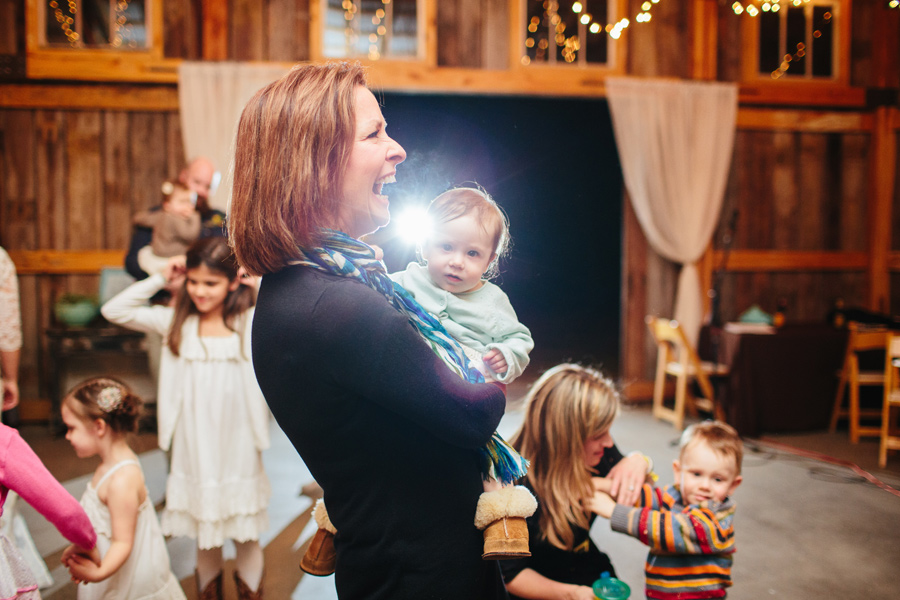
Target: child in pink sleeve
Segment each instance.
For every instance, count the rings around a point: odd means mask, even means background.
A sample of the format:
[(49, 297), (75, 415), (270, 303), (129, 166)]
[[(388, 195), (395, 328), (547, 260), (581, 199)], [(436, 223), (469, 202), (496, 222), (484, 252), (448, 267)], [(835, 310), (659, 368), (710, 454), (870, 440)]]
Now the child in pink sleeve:
[[(37, 456), (15, 429), (0, 424), (0, 515), (10, 489), (14, 491), (54, 525), (60, 533), (76, 546), (77, 551), (99, 564), (100, 556), (96, 544), (96, 533), (87, 515), (79, 503), (49, 472)], [(37, 582), (13, 543), (0, 532), (0, 598), (40, 599)]]

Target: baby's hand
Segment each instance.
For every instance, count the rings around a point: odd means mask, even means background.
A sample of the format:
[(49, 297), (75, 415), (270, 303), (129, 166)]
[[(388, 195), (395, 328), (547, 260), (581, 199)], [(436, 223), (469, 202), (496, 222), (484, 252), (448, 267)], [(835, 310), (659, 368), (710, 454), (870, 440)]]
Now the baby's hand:
[(608, 519), (610, 518), (615, 507), (616, 503), (608, 493), (597, 490), (593, 496), (583, 501), (584, 508), (601, 516)]
[(603, 477), (592, 477), (591, 479), (595, 491), (603, 492), (609, 494), (611, 493), (612, 483), (610, 479)]
[(507, 372), (508, 368), (508, 365), (502, 353), (498, 349), (493, 348), (484, 355), (482, 359), (485, 365), (493, 372), (501, 375)]

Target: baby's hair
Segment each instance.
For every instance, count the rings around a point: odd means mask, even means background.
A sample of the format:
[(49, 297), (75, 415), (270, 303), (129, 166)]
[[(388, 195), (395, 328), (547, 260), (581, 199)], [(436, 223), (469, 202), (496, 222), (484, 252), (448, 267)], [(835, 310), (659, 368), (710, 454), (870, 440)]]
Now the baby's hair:
[(176, 192), (185, 192), (193, 194), (193, 192), (182, 182), (175, 180), (167, 180), (161, 185), (162, 199), (162, 203), (168, 202)]
[(143, 402), (140, 397), (134, 394), (126, 384), (119, 380), (111, 377), (94, 377), (74, 386), (67, 394), (63, 401), (83, 418), (104, 420), (113, 431), (121, 433), (132, 433), (137, 431), (138, 422), (142, 412)]
[(706, 444), (717, 454), (732, 458), (736, 466), (736, 474), (741, 474), (743, 451), (743, 445), (739, 435), (733, 427), (720, 421), (707, 420), (699, 423), (693, 424), (685, 429), (680, 439), (679, 449), (681, 458), (688, 447), (702, 442)]
[(499, 274), (499, 260), (507, 255), (510, 246), (509, 223), (506, 214), (486, 191), (479, 187), (456, 187), (439, 194), (430, 204), (426, 212), (432, 221), (432, 227), (446, 223), (473, 212), (483, 231), (494, 236), (492, 249), (495, 256), (484, 275), (484, 279), (491, 279)]
[[(234, 254), (227, 241), (221, 237), (200, 238), (188, 248), (186, 255), (186, 270), (190, 271), (203, 265), (212, 271), (223, 275), (231, 282), (238, 278), (239, 267)], [(187, 317), (198, 312), (187, 292), (186, 281), (177, 292), (175, 303), (175, 312), (168, 336), (168, 347), (174, 355), (178, 357), (182, 336), (182, 327)], [(228, 292), (223, 305), (223, 318), (226, 326), (235, 332), (235, 319), (255, 304), (255, 292), (247, 285), (240, 285), (236, 290)]]

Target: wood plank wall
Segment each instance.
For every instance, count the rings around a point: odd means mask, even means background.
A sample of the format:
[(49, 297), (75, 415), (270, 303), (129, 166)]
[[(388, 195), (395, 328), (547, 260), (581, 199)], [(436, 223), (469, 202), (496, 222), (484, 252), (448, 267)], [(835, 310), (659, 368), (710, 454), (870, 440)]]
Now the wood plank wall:
[[(755, 113), (742, 108), (723, 215), (739, 211), (734, 246), (743, 266), (725, 276), (722, 293), (723, 316), (730, 320), (754, 301), (770, 311), (778, 297), (788, 297), (790, 319), (820, 319), (838, 296), (850, 305), (868, 302), (869, 223), (872, 126), (852, 130), (808, 124), (794, 98), (779, 97), (777, 89)], [(183, 159), (174, 87), (107, 84), (42, 85), (23, 81), (24, 104), (0, 109), (0, 243), (12, 250), (125, 249), (130, 214), (157, 202), (160, 180), (175, 175)], [(164, 0), (166, 58), (293, 61), (309, 58), (309, 0), (231, 0)], [(627, 41), (627, 73), (639, 76), (738, 80), (740, 71), (740, 19), (718, 0), (656, 3), (651, 23), (631, 26)], [(648, 247), (625, 197), (620, 376), (627, 381), (649, 380), (656, 354), (642, 321), (646, 314), (671, 315), (678, 269)], [(506, 0), (440, 0), (437, 4), (438, 66), (455, 68), (505, 69), (509, 42)], [(852, 82), (857, 100), (861, 88), (900, 88), (898, 20), (869, 2), (853, 2)], [(30, 274), (21, 276), (26, 339), (22, 379), (24, 398), (46, 397), (46, 341), (42, 333), (51, 322), (51, 301), (63, 291), (94, 291), (98, 276)], [(24, 54), (23, 0), (0, 0), (0, 55)], [(893, 184), (890, 246), (883, 251), (891, 273), (889, 293), (893, 313), (900, 310), (900, 185)], [(854, 100), (855, 108), (824, 109), (811, 120), (871, 119), (875, 111)], [(692, 29), (698, 14), (713, 15), (712, 38), (696, 38)], [(826, 270), (815, 266), (825, 251), (839, 253), (841, 269)], [(900, 119), (893, 108), (893, 139), (894, 157), (900, 157), (896, 132)], [(627, 0), (629, 17), (637, 13), (644, 0)], [(792, 261), (799, 265), (793, 270), (783, 268)], [(715, 266), (712, 253), (705, 265)]]
[[(156, 112), (56, 110), (0, 110), (0, 243), (11, 253), (29, 250), (124, 250), (129, 242), (131, 214), (160, 203), (160, 184), (165, 178), (176, 176), (184, 160), (178, 112)], [(53, 324), (52, 305), (56, 298), (66, 292), (97, 294), (100, 275), (24, 274), (19, 277), (24, 338), (20, 383), (23, 398), (47, 398), (48, 359), (47, 342), (43, 332)], [(112, 265), (121, 266), (121, 259)]]

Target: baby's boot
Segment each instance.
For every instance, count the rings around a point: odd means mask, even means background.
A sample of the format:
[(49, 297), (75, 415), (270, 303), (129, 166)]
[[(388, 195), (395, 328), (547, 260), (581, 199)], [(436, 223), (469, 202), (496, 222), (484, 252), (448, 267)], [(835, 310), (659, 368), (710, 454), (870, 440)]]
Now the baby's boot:
[(325, 576), (330, 575), (335, 572), (336, 554), (334, 547), (334, 536), (336, 529), (330, 520), (323, 499), (319, 499), (316, 503), (313, 513), (318, 529), (300, 563), (300, 567), (304, 572), (316, 576)]
[(508, 486), (497, 490), (482, 493), (477, 504), (475, 522), (477, 528), (484, 531), (484, 548), (483, 559), (494, 560), (530, 556), (528, 541), (529, 537), (526, 518), (534, 514), (537, 507), (537, 501), (528, 489), (522, 486)]

